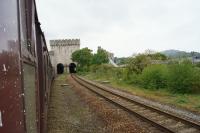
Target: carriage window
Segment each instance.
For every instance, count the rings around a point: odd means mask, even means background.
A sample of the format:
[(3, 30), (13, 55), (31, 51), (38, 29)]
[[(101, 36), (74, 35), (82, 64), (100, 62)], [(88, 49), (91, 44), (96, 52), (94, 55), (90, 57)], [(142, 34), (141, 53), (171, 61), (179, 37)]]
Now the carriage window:
[[(17, 18), (17, 14), (16, 1), (10, 0), (12, 1), (2, 0), (0, 2), (0, 54), (4, 51), (5, 51), (9, 50), (13, 48), (17, 48), (18, 47), (16, 42), (18, 41), (18, 29), (17, 24), (18, 26)], [(1, 61), (0, 61), (1, 64), (3, 62)], [(1, 54), (0, 56), (2, 56)]]
[(32, 4), (32, 9), (31, 14), (32, 18), (31, 21), (32, 19), (31, 25), (31, 29), (30, 27), (31, 32), (31, 36), (29, 38), (31, 43), (30, 44), (31, 51), (30, 51), (33, 56), (35, 56), (35, 52), (36, 40), (36, 32), (35, 17), (35, 6), (36, 5)]
[(26, 11), (25, 0), (21, 0), (19, 1), (20, 3), (20, 31), (21, 37), (20, 35), (21, 39), (20, 37), (21, 41), (22, 48), (23, 47), (24, 47), (28, 49), (29, 51), (30, 49), (30, 45), (27, 40), (27, 26), (26, 15)]
[(29, 1), (26, 2), (26, 0), (20, 0), (20, 27), (21, 39), (21, 43), (22, 47), (28, 50), (30, 54), (31, 53), (34, 57), (35, 55), (35, 7), (34, 3), (32, 3)]

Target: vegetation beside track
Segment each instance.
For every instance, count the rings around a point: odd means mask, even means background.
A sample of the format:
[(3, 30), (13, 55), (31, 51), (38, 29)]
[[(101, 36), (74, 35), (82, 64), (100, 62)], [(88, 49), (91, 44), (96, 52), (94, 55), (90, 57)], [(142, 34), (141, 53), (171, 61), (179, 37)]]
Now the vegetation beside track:
[[(95, 72), (93, 71), (81, 73), (81, 75), (89, 79), (94, 80), (99, 82), (103, 82), (116, 88), (122, 89), (136, 95), (151, 99), (157, 101), (162, 102), (173, 105), (189, 109), (190, 110), (200, 113), (200, 96), (198, 90), (196, 93), (190, 92), (184, 93), (180, 93), (173, 91), (166, 86), (166, 88), (157, 89), (152, 87), (151, 88), (147, 88), (143, 87), (143, 83), (142, 82), (138, 83), (135, 82), (135, 80), (139, 80), (140, 77), (145, 75), (132, 75), (133, 77), (129, 80), (127, 80), (122, 74), (121, 76), (121, 71), (125, 71), (124, 69), (118, 68), (114, 68), (110, 66), (106, 65), (102, 65), (95, 68)], [(176, 76), (180, 76), (182, 75), (178, 75)], [(150, 69), (152, 68), (147, 68)]]
[[(108, 80), (113, 87), (122, 88), (134, 94), (152, 99), (156, 101), (159, 101), (179, 106), (198, 112), (200, 112), (200, 69), (199, 64), (192, 64), (192, 62), (186, 59), (176, 60), (171, 59), (160, 53), (152, 53), (140, 54), (134, 57), (128, 58), (124, 67), (113, 67), (108, 64), (104, 64), (107, 57), (102, 55), (102, 52), (105, 56), (106, 52), (104, 50), (100, 49), (103, 52), (97, 51), (98, 58), (94, 58), (94, 56), (90, 51), (86, 52), (91, 55), (91, 59), (84, 55), (85, 48), (81, 50), (72, 55), (84, 54), (80, 56), (72, 56), (74, 61), (77, 61), (78, 65), (78, 72), (83, 75), (90, 79), (95, 80)], [(84, 62), (84, 65), (81, 65), (81, 62)], [(84, 57), (87, 61), (84, 61)], [(81, 59), (80, 61), (77, 59)]]

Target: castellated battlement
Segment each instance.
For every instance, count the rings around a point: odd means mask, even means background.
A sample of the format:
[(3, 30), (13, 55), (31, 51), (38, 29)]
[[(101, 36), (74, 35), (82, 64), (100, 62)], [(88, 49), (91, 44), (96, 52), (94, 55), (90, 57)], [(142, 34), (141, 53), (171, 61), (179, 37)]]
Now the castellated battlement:
[(50, 45), (51, 47), (58, 46), (65, 46), (78, 45), (80, 46), (80, 39), (60, 39), (58, 40), (50, 40)]

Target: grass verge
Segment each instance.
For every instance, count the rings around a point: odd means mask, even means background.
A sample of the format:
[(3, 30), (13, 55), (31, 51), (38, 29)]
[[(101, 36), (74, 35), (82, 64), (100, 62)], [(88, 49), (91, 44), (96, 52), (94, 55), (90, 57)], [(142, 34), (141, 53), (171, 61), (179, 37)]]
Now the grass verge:
[(173, 94), (166, 90), (149, 90), (129, 84), (123, 82), (115, 79), (113, 78), (104, 77), (96, 76), (95, 74), (91, 73), (90, 74), (84, 75), (84, 77), (91, 80), (100, 81), (105, 81), (105, 80), (109, 81), (109, 85), (115, 88), (121, 89), (129, 92), (135, 95), (144, 97), (145, 98), (164, 103), (179, 107), (198, 113), (200, 113), (200, 95), (198, 94)]

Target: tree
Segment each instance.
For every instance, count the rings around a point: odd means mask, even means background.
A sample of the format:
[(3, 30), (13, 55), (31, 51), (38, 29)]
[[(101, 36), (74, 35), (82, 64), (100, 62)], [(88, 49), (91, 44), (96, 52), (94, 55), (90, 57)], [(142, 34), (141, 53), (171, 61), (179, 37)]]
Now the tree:
[(145, 50), (144, 54), (146, 55), (155, 54), (157, 52), (155, 51), (150, 49), (146, 49), (148, 50)]
[(163, 60), (161, 61), (167, 60), (167, 56), (161, 53), (156, 53), (147, 55), (148, 56), (152, 59), (150, 60)]
[(128, 63), (129, 59), (129, 57), (123, 57), (119, 58), (115, 57), (115, 59), (118, 65), (123, 65)]
[(127, 69), (131, 72), (136, 72), (134, 73), (140, 74), (145, 67), (150, 64), (151, 64), (151, 62), (150, 57), (147, 56), (143, 54), (141, 54), (137, 55), (135, 58), (131, 58), (130, 57), (129, 62), (127, 66)]
[(108, 55), (107, 51), (99, 47), (98, 48), (96, 55), (95, 53), (92, 59), (92, 64), (97, 64), (98, 65), (102, 64), (107, 63), (109, 62)]
[(83, 49), (78, 50), (72, 53), (72, 61), (77, 62), (78, 67), (83, 70), (84, 69), (88, 69), (89, 65), (91, 64), (92, 56), (93, 56), (92, 54), (92, 50), (91, 50), (87, 48), (83, 48)]

